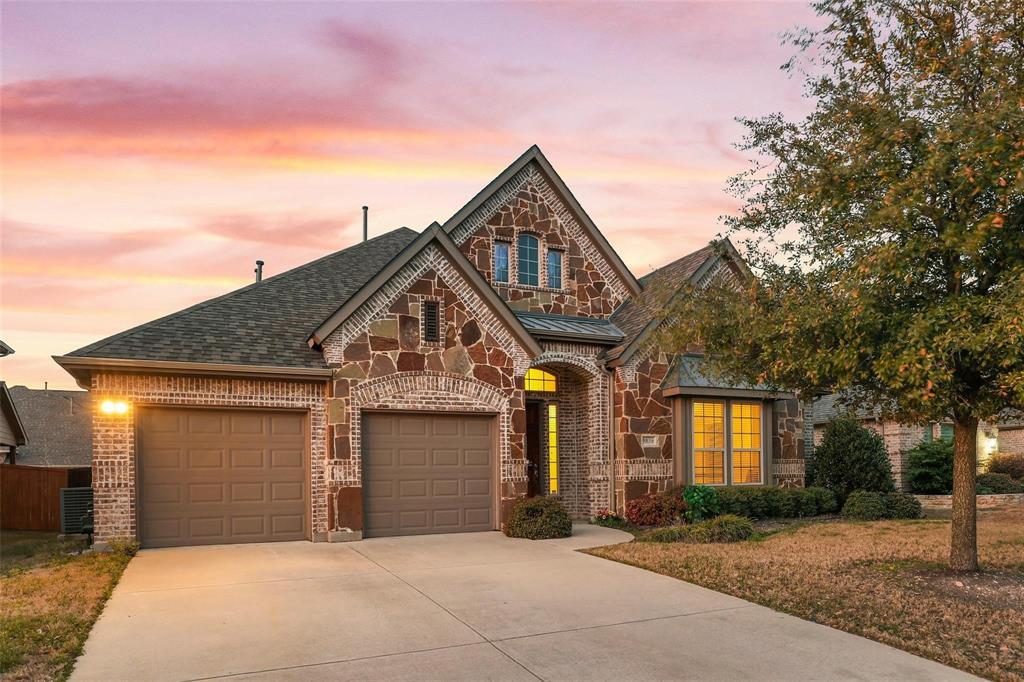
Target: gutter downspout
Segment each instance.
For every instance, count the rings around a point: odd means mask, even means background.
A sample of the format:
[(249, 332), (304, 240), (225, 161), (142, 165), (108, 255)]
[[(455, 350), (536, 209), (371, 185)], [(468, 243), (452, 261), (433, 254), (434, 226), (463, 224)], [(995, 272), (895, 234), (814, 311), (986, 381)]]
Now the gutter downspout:
[(607, 369), (609, 378), (609, 399), (608, 412), (609, 434), (609, 489), (608, 493), (609, 505), (609, 509), (616, 514), (615, 471), (615, 425), (614, 410), (615, 388), (615, 370), (612, 368)]

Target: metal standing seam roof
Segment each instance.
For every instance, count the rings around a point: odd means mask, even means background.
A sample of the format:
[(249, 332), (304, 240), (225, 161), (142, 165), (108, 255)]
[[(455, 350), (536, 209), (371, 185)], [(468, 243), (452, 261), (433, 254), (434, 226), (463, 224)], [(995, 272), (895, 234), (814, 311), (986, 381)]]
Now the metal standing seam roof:
[(678, 358), (662, 382), (661, 388), (696, 388), (733, 389), (747, 391), (761, 392), (769, 394), (778, 392), (763, 384), (754, 385), (744, 384), (727, 384), (710, 376), (705, 370), (706, 362), (702, 355), (688, 354)]
[(531, 335), (540, 338), (570, 339), (601, 344), (617, 344), (625, 338), (623, 332), (608, 319), (576, 317), (548, 313), (528, 312), (514, 312), (516, 316)]

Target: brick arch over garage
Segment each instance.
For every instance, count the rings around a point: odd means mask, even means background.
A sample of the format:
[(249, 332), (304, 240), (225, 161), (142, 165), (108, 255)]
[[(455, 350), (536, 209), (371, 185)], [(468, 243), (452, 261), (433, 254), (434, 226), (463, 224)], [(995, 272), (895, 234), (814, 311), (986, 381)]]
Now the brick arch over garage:
[[(331, 481), (333, 489), (362, 487), (362, 415), (365, 410), (385, 410), (451, 413), (488, 413), (497, 415), (498, 441), (498, 455), (500, 463), (500, 498), (515, 497), (515, 482), (517, 476), (525, 481), (525, 467), (522, 461), (513, 462), (509, 435), (514, 428), (512, 414), (512, 395), (476, 378), (456, 374), (423, 371), (397, 373), (362, 382), (352, 388), (348, 401), (348, 417), (351, 458), (333, 461)], [(339, 527), (339, 514), (333, 514), (334, 525)]]

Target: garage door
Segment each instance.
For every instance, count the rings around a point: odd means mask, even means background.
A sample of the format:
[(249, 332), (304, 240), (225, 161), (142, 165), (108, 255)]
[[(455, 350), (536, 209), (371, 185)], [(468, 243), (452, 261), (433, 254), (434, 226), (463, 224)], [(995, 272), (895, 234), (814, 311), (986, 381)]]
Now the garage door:
[(307, 539), (307, 492), (306, 419), (302, 413), (260, 411), (148, 408), (141, 410), (139, 434), (140, 491), (139, 508), (141, 542), (146, 547), (297, 540)]
[(366, 536), (384, 536), (493, 530), (495, 528), (493, 505), (493, 416), (373, 413), (364, 417), (363, 428), (365, 530)]

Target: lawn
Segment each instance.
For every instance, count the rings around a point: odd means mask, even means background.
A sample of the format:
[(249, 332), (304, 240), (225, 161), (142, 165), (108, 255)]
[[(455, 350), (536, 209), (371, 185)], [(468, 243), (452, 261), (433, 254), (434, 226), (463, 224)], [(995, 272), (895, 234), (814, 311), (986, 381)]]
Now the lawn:
[(84, 547), (83, 541), (60, 540), (55, 533), (4, 531), (0, 535), (0, 672), (5, 680), (62, 680), (67, 678), (93, 624), (131, 557), (133, 548), (107, 553), (79, 554)]
[(878, 641), (984, 677), (1002, 680), (1024, 680), (1024, 509), (985, 511), (979, 514), (979, 549), (984, 572), (967, 576), (946, 570), (950, 525), (946, 519), (874, 522), (831, 522), (791, 525), (755, 540), (734, 544), (700, 545), (632, 543), (589, 550), (592, 554), (665, 574)]

